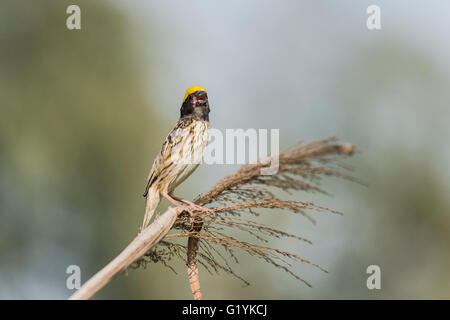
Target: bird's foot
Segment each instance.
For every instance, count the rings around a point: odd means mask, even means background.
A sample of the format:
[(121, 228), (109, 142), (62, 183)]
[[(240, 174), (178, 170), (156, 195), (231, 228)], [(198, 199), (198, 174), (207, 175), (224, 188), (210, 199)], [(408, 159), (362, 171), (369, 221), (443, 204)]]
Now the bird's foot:
[(215, 214), (214, 210), (196, 204), (187, 200), (182, 199), (178, 198), (175, 199), (183, 203), (184, 203), (190, 207), (191, 207), (196, 210), (202, 212), (209, 214)]
[[(189, 213), (190, 218), (190, 222), (192, 225), (194, 218), (193, 220), (194, 212), (196, 211), (205, 212), (203, 213), (211, 214), (215, 216), (215, 211), (209, 208), (203, 207), (187, 200), (166, 194), (162, 195), (176, 206), (183, 209)], [(181, 202), (185, 204), (184, 206), (178, 203), (177, 201)]]

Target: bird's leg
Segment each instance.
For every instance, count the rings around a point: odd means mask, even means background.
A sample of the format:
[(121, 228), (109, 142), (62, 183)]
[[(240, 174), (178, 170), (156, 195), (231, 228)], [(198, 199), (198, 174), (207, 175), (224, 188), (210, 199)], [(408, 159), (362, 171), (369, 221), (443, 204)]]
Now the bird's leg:
[(173, 204), (177, 207), (187, 211), (189, 213), (190, 221), (191, 225), (193, 222), (193, 212), (192, 208), (188, 206), (184, 206), (178, 203), (177, 200), (181, 202), (182, 201), (178, 200), (180, 198), (176, 198), (166, 193), (163, 193), (162, 195)]
[(184, 206), (180, 205), (177, 201), (178, 199), (173, 198), (175, 197), (168, 195), (170, 194), (164, 193), (162, 195), (173, 204), (176, 206), (180, 208), (184, 208)]

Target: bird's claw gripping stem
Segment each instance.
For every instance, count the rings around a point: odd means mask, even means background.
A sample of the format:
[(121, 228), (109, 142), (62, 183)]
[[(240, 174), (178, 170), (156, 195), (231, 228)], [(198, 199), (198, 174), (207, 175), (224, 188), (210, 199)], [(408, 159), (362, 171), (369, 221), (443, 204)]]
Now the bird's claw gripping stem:
[[(193, 219), (194, 211), (198, 211), (203, 212), (209, 214), (213, 214), (215, 217), (215, 213), (214, 210), (207, 208), (201, 206), (187, 200), (183, 199), (167, 194), (163, 194), (163, 196), (173, 204), (178, 207), (189, 212), (190, 220), (191, 225), (193, 223)], [(185, 204), (184, 206), (178, 203), (177, 201), (181, 202)]]

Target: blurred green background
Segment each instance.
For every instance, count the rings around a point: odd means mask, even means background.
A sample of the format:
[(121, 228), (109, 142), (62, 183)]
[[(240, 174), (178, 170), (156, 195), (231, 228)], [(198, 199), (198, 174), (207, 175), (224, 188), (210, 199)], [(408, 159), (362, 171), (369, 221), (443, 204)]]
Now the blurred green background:
[[(243, 254), (235, 270), (252, 284), (247, 287), (228, 275), (212, 276), (200, 268), (200, 278), (205, 299), (403, 298), (450, 298), (450, 202), (448, 198), (450, 151), (449, 145), (450, 55), (450, 2), (437, 1), (376, 1), (381, 8), (382, 30), (370, 32), (366, 27), (366, 9), (372, 2), (298, 1), (221, 1), (34, 1), (2, 0), (0, 4), (0, 299), (65, 299), (73, 292), (66, 288), (67, 265), (80, 265), (83, 283), (123, 249), (136, 234), (142, 220), (144, 205), (142, 194), (150, 166), (166, 134), (178, 118), (181, 100), (187, 87), (200, 84), (209, 90), (212, 128), (280, 128), (281, 149), (302, 140), (307, 141), (335, 135), (358, 146), (360, 153), (347, 162), (355, 167), (355, 174), (370, 184), (368, 188), (334, 179), (324, 185), (335, 197), (295, 193), (293, 199), (310, 200), (346, 213), (342, 216), (314, 214), (318, 222), (315, 226), (298, 216), (265, 211), (260, 221), (312, 239), (313, 246), (288, 240), (273, 241), (270, 245), (293, 251), (331, 271), (326, 275), (307, 265), (295, 265), (295, 271), (314, 285), (310, 289), (281, 271)], [(177, 274), (158, 264), (119, 275), (95, 298), (154, 299), (191, 299), (184, 263), (174, 263)], [(192, 200), (237, 166), (203, 166), (177, 190), (177, 194)], [(75, 3), (81, 7), (81, 30), (66, 29), (66, 6)], [(373, 264), (380, 265), (382, 290), (368, 290), (366, 268)]]

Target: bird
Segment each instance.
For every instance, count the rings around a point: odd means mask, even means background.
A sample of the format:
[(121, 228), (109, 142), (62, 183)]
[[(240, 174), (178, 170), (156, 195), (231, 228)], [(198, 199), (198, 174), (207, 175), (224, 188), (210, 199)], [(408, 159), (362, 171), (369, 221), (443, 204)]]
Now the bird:
[(187, 200), (173, 196), (174, 189), (193, 173), (200, 163), (206, 148), (208, 140), (209, 118), (210, 109), (207, 92), (205, 88), (200, 86), (192, 86), (186, 90), (180, 110), (180, 117), (162, 145), (161, 149), (154, 161), (147, 179), (147, 184), (143, 195), (146, 199), (145, 214), (141, 230), (147, 227), (162, 197), (164, 197), (176, 206), (184, 209), (189, 213), (192, 221), (193, 211), (200, 211), (214, 213), (211, 209), (205, 208)]

